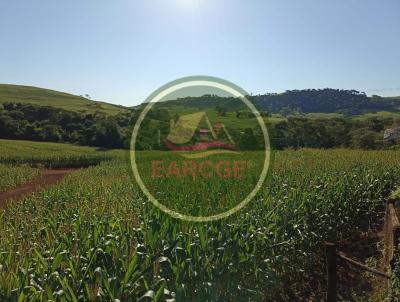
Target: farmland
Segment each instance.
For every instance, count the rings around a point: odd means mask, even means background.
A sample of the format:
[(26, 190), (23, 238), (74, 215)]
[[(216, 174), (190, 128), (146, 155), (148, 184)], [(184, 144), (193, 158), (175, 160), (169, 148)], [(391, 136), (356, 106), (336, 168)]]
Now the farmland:
[[(210, 301), (233, 300), (254, 301), (323, 299), (325, 285), (324, 276), (323, 242), (327, 240), (338, 241), (352, 238), (355, 230), (368, 230), (381, 214), (383, 202), (393, 188), (400, 184), (399, 164), (400, 160), (399, 151), (318, 150), (305, 149), (296, 151), (280, 151), (275, 153), (275, 160), (269, 180), (246, 208), (224, 220), (207, 223), (190, 223), (174, 219), (152, 206), (141, 192), (131, 176), (130, 164), (120, 152), (112, 152), (112, 159), (68, 175), (60, 184), (37, 193), (11, 205), (0, 214), (0, 300), (63, 300), (72, 301), (96, 299), (100, 301), (118, 300), (123, 301), (162, 301), (174, 298), (178, 301)], [(142, 161), (152, 157), (142, 152)], [(341, 294), (348, 298), (350, 294), (342, 290)], [(200, 200), (190, 199), (193, 204)]]
[(398, 72), (400, 65), (400, 1), (305, 1), (216, 1), (194, 0), (148, 1), (4, 1), (0, 3), (1, 56), (0, 91), (0, 302), (373, 302), (400, 302), (400, 88)]
[(68, 167), (79, 167), (88, 166), (100, 163), (101, 161), (108, 160), (116, 156), (123, 156), (124, 152), (120, 150), (105, 151), (92, 147), (85, 147), (68, 144), (64, 144), (41, 142), (6, 140), (0, 140), (1, 147), (0, 152), (0, 163), (14, 165), (28, 164), (34, 166), (57, 168)]
[(39, 174), (39, 170), (25, 165), (21, 166), (11, 166), (0, 164), (0, 193), (9, 189), (17, 186), (30, 180)]

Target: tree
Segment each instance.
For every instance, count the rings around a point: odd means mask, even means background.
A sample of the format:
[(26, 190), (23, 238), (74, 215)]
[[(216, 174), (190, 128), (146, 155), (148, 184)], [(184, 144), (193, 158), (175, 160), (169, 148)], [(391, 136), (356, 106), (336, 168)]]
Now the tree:
[(219, 105), (216, 106), (216, 110), (218, 114), (218, 115), (222, 116), (226, 116), (228, 111), (227, 108)]
[(118, 148), (122, 147), (123, 144), (117, 123), (113, 121), (108, 121), (105, 126), (105, 135), (106, 143), (105, 145), (110, 148)]
[(62, 139), (62, 135), (60, 130), (58, 126), (54, 125), (45, 125), (41, 130), (39, 136), (45, 141), (60, 142)]
[(251, 128), (246, 128), (242, 134), (240, 138), (239, 145), (240, 150), (255, 150), (259, 149), (257, 140)]
[(357, 129), (357, 130), (353, 132), (353, 145), (355, 148), (366, 149), (375, 149), (379, 147), (379, 138), (376, 132), (371, 131), (366, 129)]

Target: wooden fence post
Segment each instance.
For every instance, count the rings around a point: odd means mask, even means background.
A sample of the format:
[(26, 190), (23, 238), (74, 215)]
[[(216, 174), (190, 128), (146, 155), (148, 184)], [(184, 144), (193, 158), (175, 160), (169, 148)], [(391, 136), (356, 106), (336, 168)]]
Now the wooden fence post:
[(391, 260), (391, 267), (392, 271), (394, 269), (396, 260), (398, 260), (396, 257), (396, 251), (398, 248), (399, 241), (400, 237), (400, 227), (399, 222), (397, 216), (396, 215), (395, 222), (397, 222), (398, 223), (394, 225), (392, 230), (393, 234), (392, 236), (393, 238), (393, 256)]
[(390, 249), (391, 243), (390, 245), (391, 240), (390, 236), (391, 236), (390, 232), (391, 228), (390, 213), (389, 205), (391, 200), (387, 200), (385, 203), (385, 213), (384, 224), (383, 228), (384, 242), (383, 261), (384, 269), (386, 269), (391, 266), (390, 265)]
[(327, 272), (327, 290), (326, 301), (329, 302), (336, 302), (337, 300), (337, 279), (336, 264), (337, 260), (336, 253), (336, 245), (333, 243), (326, 242), (325, 245), (326, 260)]
[(387, 263), (392, 270), (393, 268), (396, 256), (395, 251), (396, 251), (400, 236), (400, 223), (396, 213), (395, 200), (391, 199), (387, 202), (388, 209), (387, 207), (388, 216), (387, 214), (387, 222), (384, 224), (387, 224), (388, 228), (385, 232), (386, 232), (387, 242), (385, 242), (387, 246), (387, 254), (386, 265)]

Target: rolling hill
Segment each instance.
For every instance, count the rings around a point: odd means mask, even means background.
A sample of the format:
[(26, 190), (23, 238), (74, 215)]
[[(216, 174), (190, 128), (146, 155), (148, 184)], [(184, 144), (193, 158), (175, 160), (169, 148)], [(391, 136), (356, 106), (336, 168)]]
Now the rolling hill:
[(98, 111), (106, 114), (113, 115), (126, 110), (125, 107), (102, 102), (94, 101), (80, 96), (48, 89), (29, 86), (5, 84), (0, 84), (0, 105), (6, 102), (21, 103), (28, 103), (43, 106), (51, 106), (62, 109), (82, 113), (92, 113)]
[[(369, 97), (364, 94), (354, 90), (327, 89), (289, 90), (283, 93), (258, 95), (250, 96), (251, 101), (262, 111), (269, 112), (270, 116), (277, 116), (281, 117), (299, 115), (311, 118), (351, 117), (357, 118), (382, 117), (400, 118), (400, 97), (381, 97), (377, 96)], [(98, 112), (114, 115), (125, 111), (129, 108), (104, 102), (90, 100), (84, 97), (48, 89), (29, 86), (6, 84), (0, 84), (0, 106), (6, 102), (25, 103), (42, 106), (50, 106), (84, 114)], [(178, 112), (180, 107), (183, 111), (198, 109), (206, 109), (214, 111), (217, 105), (224, 108), (229, 112), (246, 109), (245, 107), (232, 98), (219, 97), (214, 95), (206, 95), (201, 97), (185, 97), (178, 100), (171, 100), (160, 105)], [(133, 107), (137, 109), (141, 108), (144, 104)]]
[[(273, 114), (280, 114), (285, 116), (292, 115), (310, 115), (310, 117), (323, 117), (346, 116), (352, 117), (369, 116), (386, 116), (398, 115), (400, 112), (400, 97), (385, 97), (375, 96), (369, 97), (364, 93), (353, 90), (345, 90), (325, 88), (323, 89), (288, 90), (282, 93), (278, 93), (248, 96), (258, 109)], [(214, 95), (206, 95), (199, 97), (187, 97), (169, 101), (162, 104), (165, 107), (174, 107), (178, 106), (200, 108), (214, 108), (217, 106), (224, 107), (226, 111), (234, 111), (243, 109), (244, 105), (232, 98), (221, 97)]]

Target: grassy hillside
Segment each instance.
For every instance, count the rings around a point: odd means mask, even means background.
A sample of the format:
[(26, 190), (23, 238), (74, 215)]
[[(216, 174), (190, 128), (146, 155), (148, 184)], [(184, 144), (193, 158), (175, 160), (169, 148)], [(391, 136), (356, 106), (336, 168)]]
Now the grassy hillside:
[(81, 113), (89, 113), (97, 111), (108, 114), (113, 115), (125, 110), (125, 107), (110, 104), (103, 102), (99, 102), (86, 99), (86, 98), (58, 91), (34, 87), (28, 86), (4, 84), (0, 84), (0, 105), (6, 102), (10, 102), (29, 103), (44, 106), (51, 106)]

